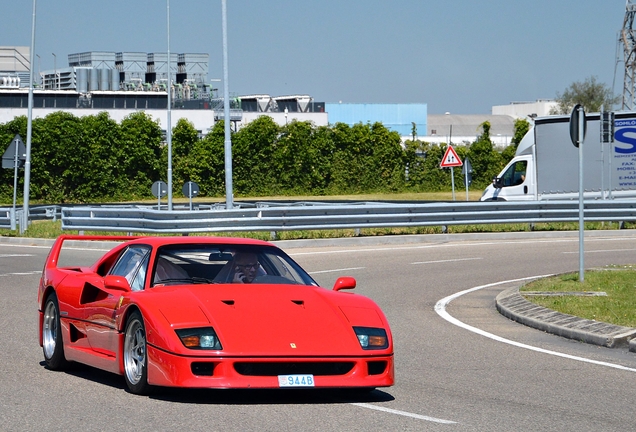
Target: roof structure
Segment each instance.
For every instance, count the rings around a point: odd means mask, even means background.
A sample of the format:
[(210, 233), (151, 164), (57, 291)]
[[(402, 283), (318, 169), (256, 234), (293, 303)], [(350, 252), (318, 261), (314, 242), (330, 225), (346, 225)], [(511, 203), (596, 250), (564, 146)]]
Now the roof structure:
[(479, 136), (482, 132), (481, 124), (487, 121), (491, 124), (490, 135), (512, 135), (514, 128), (514, 118), (506, 115), (466, 115), (448, 114), (438, 115), (428, 114), (428, 128), (427, 135), (432, 136), (437, 135), (446, 136), (450, 135), (460, 137)]

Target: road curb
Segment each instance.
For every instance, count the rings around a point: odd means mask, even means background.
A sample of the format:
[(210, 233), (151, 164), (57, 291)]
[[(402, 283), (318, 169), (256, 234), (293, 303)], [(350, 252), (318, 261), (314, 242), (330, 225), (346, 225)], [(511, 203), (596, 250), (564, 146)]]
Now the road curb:
[(612, 348), (629, 346), (630, 351), (636, 351), (636, 328), (624, 327), (578, 317), (558, 312), (532, 303), (524, 298), (519, 292), (519, 287), (514, 287), (502, 291), (495, 300), (497, 310), (504, 316), (525, 325), (553, 334), (591, 344)]

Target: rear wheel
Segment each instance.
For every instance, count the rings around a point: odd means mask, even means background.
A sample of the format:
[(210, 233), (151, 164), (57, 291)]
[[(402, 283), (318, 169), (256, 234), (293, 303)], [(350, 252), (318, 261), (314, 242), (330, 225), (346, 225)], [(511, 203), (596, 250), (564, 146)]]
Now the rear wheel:
[(43, 339), (43, 351), (45, 362), (48, 368), (54, 370), (62, 370), (67, 363), (64, 354), (60, 322), (59, 306), (56, 294), (53, 292), (47, 296), (45, 303), (42, 333)]
[(145, 328), (141, 314), (137, 310), (130, 315), (125, 329), (124, 350), (124, 375), (127, 386), (132, 393), (137, 394), (147, 394), (150, 389), (147, 380), (147, 348)]

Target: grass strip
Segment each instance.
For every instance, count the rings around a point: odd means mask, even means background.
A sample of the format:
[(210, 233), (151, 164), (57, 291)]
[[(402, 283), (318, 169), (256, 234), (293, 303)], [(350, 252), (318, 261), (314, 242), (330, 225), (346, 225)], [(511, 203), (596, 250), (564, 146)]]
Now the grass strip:
[[(188, 234), (195, 236), (213, 236), (244, 237), (268, 240), (316, 239), (325, 238), (341, 238), (363, 236), (411, 235), (453, 233), (457, 234), (466, 233), (528, 232), (533, 231), (578, 231), (578, 223), (570, 223), (511, 224), (450, 225), (445, 229), (441, 226), (427, 226), (407, 228), (373, 228), (330, 230), (278, 231), (274, 233), (267, 231), (235, 232), (195, 233)], [(55, 238), (62, 234), (78, 234), (78, 230), (61, 230), (61, 221), (40, 220), (32, 222), (24, 234), (20, 235), (18, 230), (0, 229), (0, 235), (10, 237)], [(603, 222), (590, 222), (585, 224), (585, 230), (606, 230), (619, 229), (619, 223)], [(88, 235), (127, 235), (127, 232), (104, 231), (84, 231)], [(133, 232), (132, 235), (159, 235), (164, 236), (175, 235), (174, 233), (154, 234)], [(633, 228), (633, 223), (625, 223), (623, 228)]]
[(580, 296), (574, 295), (552, 296), (524, 296), (527, 300), (533, 303), (562, 313), (607, 323), (629, 327), (636, 327), (636, 266), (610, 266), (600, 269), (587, 270), (584, 275), (584, 282), (580, 283), (578, 272), (550, 277), (534, 281), (527, 284), (520, 289), (522, 296), (525, 291), (554, 292), (606, 292), (607, 296)]

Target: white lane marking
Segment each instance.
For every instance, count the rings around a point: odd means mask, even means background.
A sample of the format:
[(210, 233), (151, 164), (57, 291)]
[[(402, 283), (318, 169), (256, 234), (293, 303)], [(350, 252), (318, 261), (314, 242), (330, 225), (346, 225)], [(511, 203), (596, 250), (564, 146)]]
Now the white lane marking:
[(353, 270), (365, 269), (365, 267), (354, 267), (350, 268), (346, 268), (329, 270), (325, 270), (308, 272), (310, 274), (330, 273), (331, 272), (339, 272)]
[[(332, 250), (322, 251), (299, 252), (287, 253), (291, 256), (312, 255), (332, 254), (351, 253), (389, 251), (404, 250), (425, 249), (443, 247), (458, 247), (494, 245), (511, 244), (526, 243), (528, 239), (501, 241), (486, 241), (474, 242), (470, 240), (455, 240), (451, 239), (446, 241), (452, 241), (457, 243), (435, 243), (423, 245), (411, 246), (385, 247), (365, 248), (362, 244), (359, 249)], [(579, 242), (578, 238), (566, 239), (539, 239), (533, 240), (533, 243), (566, 243)], [(634, 241), (633, 237), (609, 238), (603, 238), (595, 237), (585, 239), (586, 242), (603, 241)]]
[(17, 257), (28, 257), (35, 256), (32, 254), (0, 254), (0, 258)]
[[(598, 253), (615, 252), (632, 251), (636, 251), (636, 247), (631, 249), (624, 249), (604, 250), (584, 250), (584, 253)], [(580, 252), (578, 251), (569, 251), (565, 252), (562, 253), (566, 254), (577, 254)]]
[[(0, 247), (7, 247), (28, 248), (51, 249), (52, 245), (36, 245), (16, 244), (12, 244), (4, 243), (0, 242)], [(112, 250), (112, 248), (108, 249), (96, 248), (84, 248), (69, 246), (64, 246), (63, 250), (64, 249), (69, 249), (87, 251), (99, 251), (106, 252)]]
[(349, 403), (352, 405), (364, 408), (376, 410), (390, 413), (404, 416), (427, 421), (445, 424), (455, 424), (458, 423), (453, 421), (431, 417), (392, 409), (373, 405), (366, 403)]
[(441, 260), (430, 261), (418, 262), (414, 262), (410, 264), (425, 264), (438, 263), (453, 262), (466, 261), (475, 260), (479, 260), (484, 259), (481, 257), (476, 257), (472, 258), (453, 259)]
[[(333, 250), (289, 253), (290, 256), (311, 255), (334, 254), (350, 253), (371, 252), (393, 251), (400, 250), (404, 250), (425, 249), (443, 247), (456, 247), (461, 245), (459, 244), (437, 243), (418, 246), (409, 246), (373, 248), (363, 248), (363, 246), (359, 249)], [(470, 243), (470, 245), (493, 245), (505, 243), (506, 242), (481, 242), (477, 243)], [(518, 242), (509, 242), (513, 244)], [(464, 243), (460, 246), (466, 246)]]
[(616, 364), (594, 360), (540, 348), (510, 340), (501, 337), (471, 326), (466, 324), (451, 316), (446, 310), (447, 305), (453, 300), (465, 294), (482, 289), (504, 284), (518, 282), (546, 277), (551, 275), (536, 276), (497, 282), (476, 287), (453, 294), (438, 301), (435, 306), (435, 311), (444, 319), (457, 326), (496, 341), (537, 352), (587, 363), (618, 369), (632, 372), (636, 372), (636, 369)]
[(0, 274), (0, 277), (7, 276), (18, 276), (27, 275), (40, 274), (42, 273), (41, 269), (40, 271), (23, 272), (19, 272), (11, 273)]
[(18, 244), (4, 243), (0, 242), (0, 247), (8, 247), (27, 248), (41, 248), (50, 249), (52, 245), (46, 246), (40, 245), (36, 245)]

